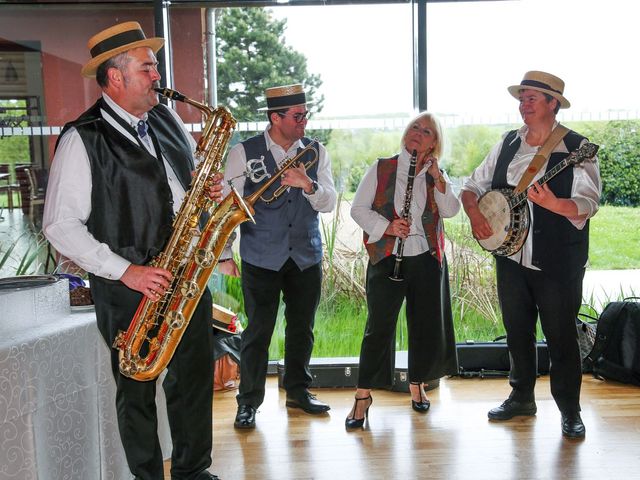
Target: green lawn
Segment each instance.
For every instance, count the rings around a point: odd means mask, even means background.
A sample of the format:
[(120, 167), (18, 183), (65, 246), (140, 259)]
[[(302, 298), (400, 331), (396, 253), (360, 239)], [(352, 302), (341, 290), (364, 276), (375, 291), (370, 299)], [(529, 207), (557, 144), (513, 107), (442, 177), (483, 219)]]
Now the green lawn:
[(590, 261), (589, 269), (594, 270), (627, 269), (640, 269), (640, 208), (624, 207), (602, 206), (599, 211), (592, 219), (590, 223), (590, 249), (589, 253)]

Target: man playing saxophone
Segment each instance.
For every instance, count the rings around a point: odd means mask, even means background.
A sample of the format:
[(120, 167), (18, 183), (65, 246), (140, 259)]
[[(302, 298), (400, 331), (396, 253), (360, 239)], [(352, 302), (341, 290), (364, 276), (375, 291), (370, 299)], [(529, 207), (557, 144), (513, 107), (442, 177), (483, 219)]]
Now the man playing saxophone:
[[(44, 233), (58, 251), (89, 272), (92, 295), (95, 303), (98, 328), (110, 348), (118, 331), (127, 329), (142, 298), (158, 299), (170, 285), (172, 274), (167, 269), (145, 266), (162, 248), (171, 233), (173, 216), (179, 209), (191, 180), (195, 142), (178, 116), (158, 101), (159, 74), (155, 54), (163, 45), (163, 38), (146, 38), (138, 22), (126, 22), (111, 27), (93, 36), (87, 44), (92, 56), (82, 70), (84, 77), (95, 77), (103, 96), (75, 121), (66, 125), (59, 139), (50, 173), (43, 220)], [(219, 478), (206, 470), (211, 465), (213, 372), (210, 292), (206, 290), (170, 363), (163, 383), (173, 446), (170, 478), (199, 480)], [(116, 383), (116, 404), (120, 434), (130, 470), (136, 479), (155, 480), (164, 478), (162, 453), (157, 433), (156, 382), (142, 382), (125, 377), (119, 371), (117, 350), (112, 349), (112, 368)], [(221, 200), (221, 175), (217, 175), (208, 193), (213, 200)]]
[[(286, 405), (313, 414), (322, 414), (331, 408), (317, 399), (308, 390), (312, 380), (308, 367), (314, 343), (313, 326), (320, 295), (322, 278), (322, 241), (319, 229), (318, 212), (328, 212), (334, 210), (337, 197), (332, 177), (329, 157), (324, 147), (318, 144), (302, 155), (298, 167), (288, 168), (262, 197), (270, 202), (258, 201), (255, 205), (255, 224), (247, 222), (241, 225), (240, 252), (242, 259), (242, 286), (248, 325), (242, 334), (239, 393), (237, 397), (238, 409), (234, 424), (236, 428), (250, 429), (255, 427), (255, 412), (264, 400), (269, 346), (276, 321), (281, 292), (285, 305), (285, 362), (284, 387), (287, 392)], [(244, 197), (260, 188), (286, 159), (294, 157), (311, 142), (304, 134), (309, 112), (305, 107), (308, 103), (302, 85), (298, 84), (266, 89), (268, 127), (265, 131), (235, 146), (229, 153), (225, 169), (225, 185), (229, 180)], [(238, 275), (238, 269), (228, 248), (217, 268), (223, 273)], [(281, 185), (289, 187), (276, 199), (269, 198)], [(304, 163), (312, 165), (305, 169)]]

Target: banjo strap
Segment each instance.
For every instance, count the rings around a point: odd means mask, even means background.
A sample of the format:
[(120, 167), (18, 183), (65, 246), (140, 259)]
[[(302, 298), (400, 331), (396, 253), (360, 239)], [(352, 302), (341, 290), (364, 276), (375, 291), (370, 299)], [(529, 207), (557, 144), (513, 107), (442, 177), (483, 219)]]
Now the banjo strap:
[(537, 173), (547, 161), (551, 152), (555, 147), (564, 137), (569, 132), (568, 128), (560, 124), (559, 123), (531, 161), (513, 192), (514, 195), (523, 192), (531, 183)]

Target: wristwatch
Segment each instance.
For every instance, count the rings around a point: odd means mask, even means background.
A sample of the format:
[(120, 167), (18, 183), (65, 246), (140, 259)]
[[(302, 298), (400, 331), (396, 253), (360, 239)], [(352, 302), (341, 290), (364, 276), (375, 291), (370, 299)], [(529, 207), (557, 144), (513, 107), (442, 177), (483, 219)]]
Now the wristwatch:
[(446, 181), (443, 175), (441, 173), (436, 179), (436, 181), (442, 183), (442, 184), (446, 184)]
[(307, 195), (312, 195), (316, 193), (319, 187), (318, 182), (314, 180), (311, 180), (311, 192)]

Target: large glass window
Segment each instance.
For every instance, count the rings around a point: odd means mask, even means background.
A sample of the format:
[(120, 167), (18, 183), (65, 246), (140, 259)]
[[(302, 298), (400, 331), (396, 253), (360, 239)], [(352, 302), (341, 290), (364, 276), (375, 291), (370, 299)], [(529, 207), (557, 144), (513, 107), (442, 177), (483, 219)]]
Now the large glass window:
[[(309, 135), (318, 136), (331, 153), (333, 172), (343, 200), (337, 215), (322, 215), (327, 258), (326, 287), (317, 325), (316, 356), (357, 356), (365, 315), (363, 276), (367, 256), (361, 250), (360, 232), (349, 219), (349, 203), (365, 169), (378, 157), (397, 153), (402, 129), (414, 113), (414, 6), (407, 2), (338, 5), (210, 8), (217, 2), (176, 2), (167, 5), (171, 86), (199, 102), (226, 104), (240, 122), (233, 143), (265, 129), (262, 93), (266, 87), (303, 81), (315, 101)], [(637, 41), (635, 22), (638, 6), (625, 0), (585, 1), (520, 0), (514, 1), (427, 2), (427, 107), (444, 121), (447, 140), (443, 166), (459, 183), (476, 166), (504, 131), (520, 123), (516, 102), (505, 89), (520, 80), (526, 70), (547, 70), (564, 78), (572, 109), (560, 111), (561, 122), (579, 122), (583, 132), (610, 146), (620, 142), (620, 132), (626, 132), (625, 145), (637, 130), (640, 98), (634, 91), (640, 76), (631, 52)], [(0, 164), (10, 164), (9, 182), (17, 182), (15, 164), (29, 164), (41, 172), (42, 187), (62, 125), (76, 118), (94, 103), (100, 92), (94, 81), (80, 77), (81, 67), (89, 58), (85, 43), (95, 33), (120, 21), (137, 20), (149, 37), (154, 34), (154, 9), (139, 2), (76, 3), (61, 5), (50, 2), (0, 5)], [(458, 325), (458, 340), (489, 339), (501, 331), (491, 272), (485, 273), (492, 260), (472, 249), (469, 258), (480, 259), (476, 270), (487, 290), (486, 298), (470, 307), (464, 293), (474, 289), (467, 284), (469, 265), (459, 263), (470, 250), (458, 248), (469, 236), (464, 215), (446, 223), (450, 235), (453, 296)], [(242, 300), (236, 280), (215, 277), (216, 288), (223, 287), (227, 294), (220, 301), (242, 313)], [(201, 112), (187, 105), (174, 106), (197, 137), (201, 127)], [(14, 195), (19, 207), (18, 192), (1, 190), (0, 208), (9, 206), (7, 194)], [(280, 358), (281, 352), (277, 339), (272, 348), (272, 358)], [(405, 345), (403, 329), (398, 336), (400, 349)], [(471, 317), (478, 318), (476, 329), (470, 331)], [(637, 152), (615, 158), (637, 158)], [(634, 198), (631, 193), (624, 192), (624, 199)]]

